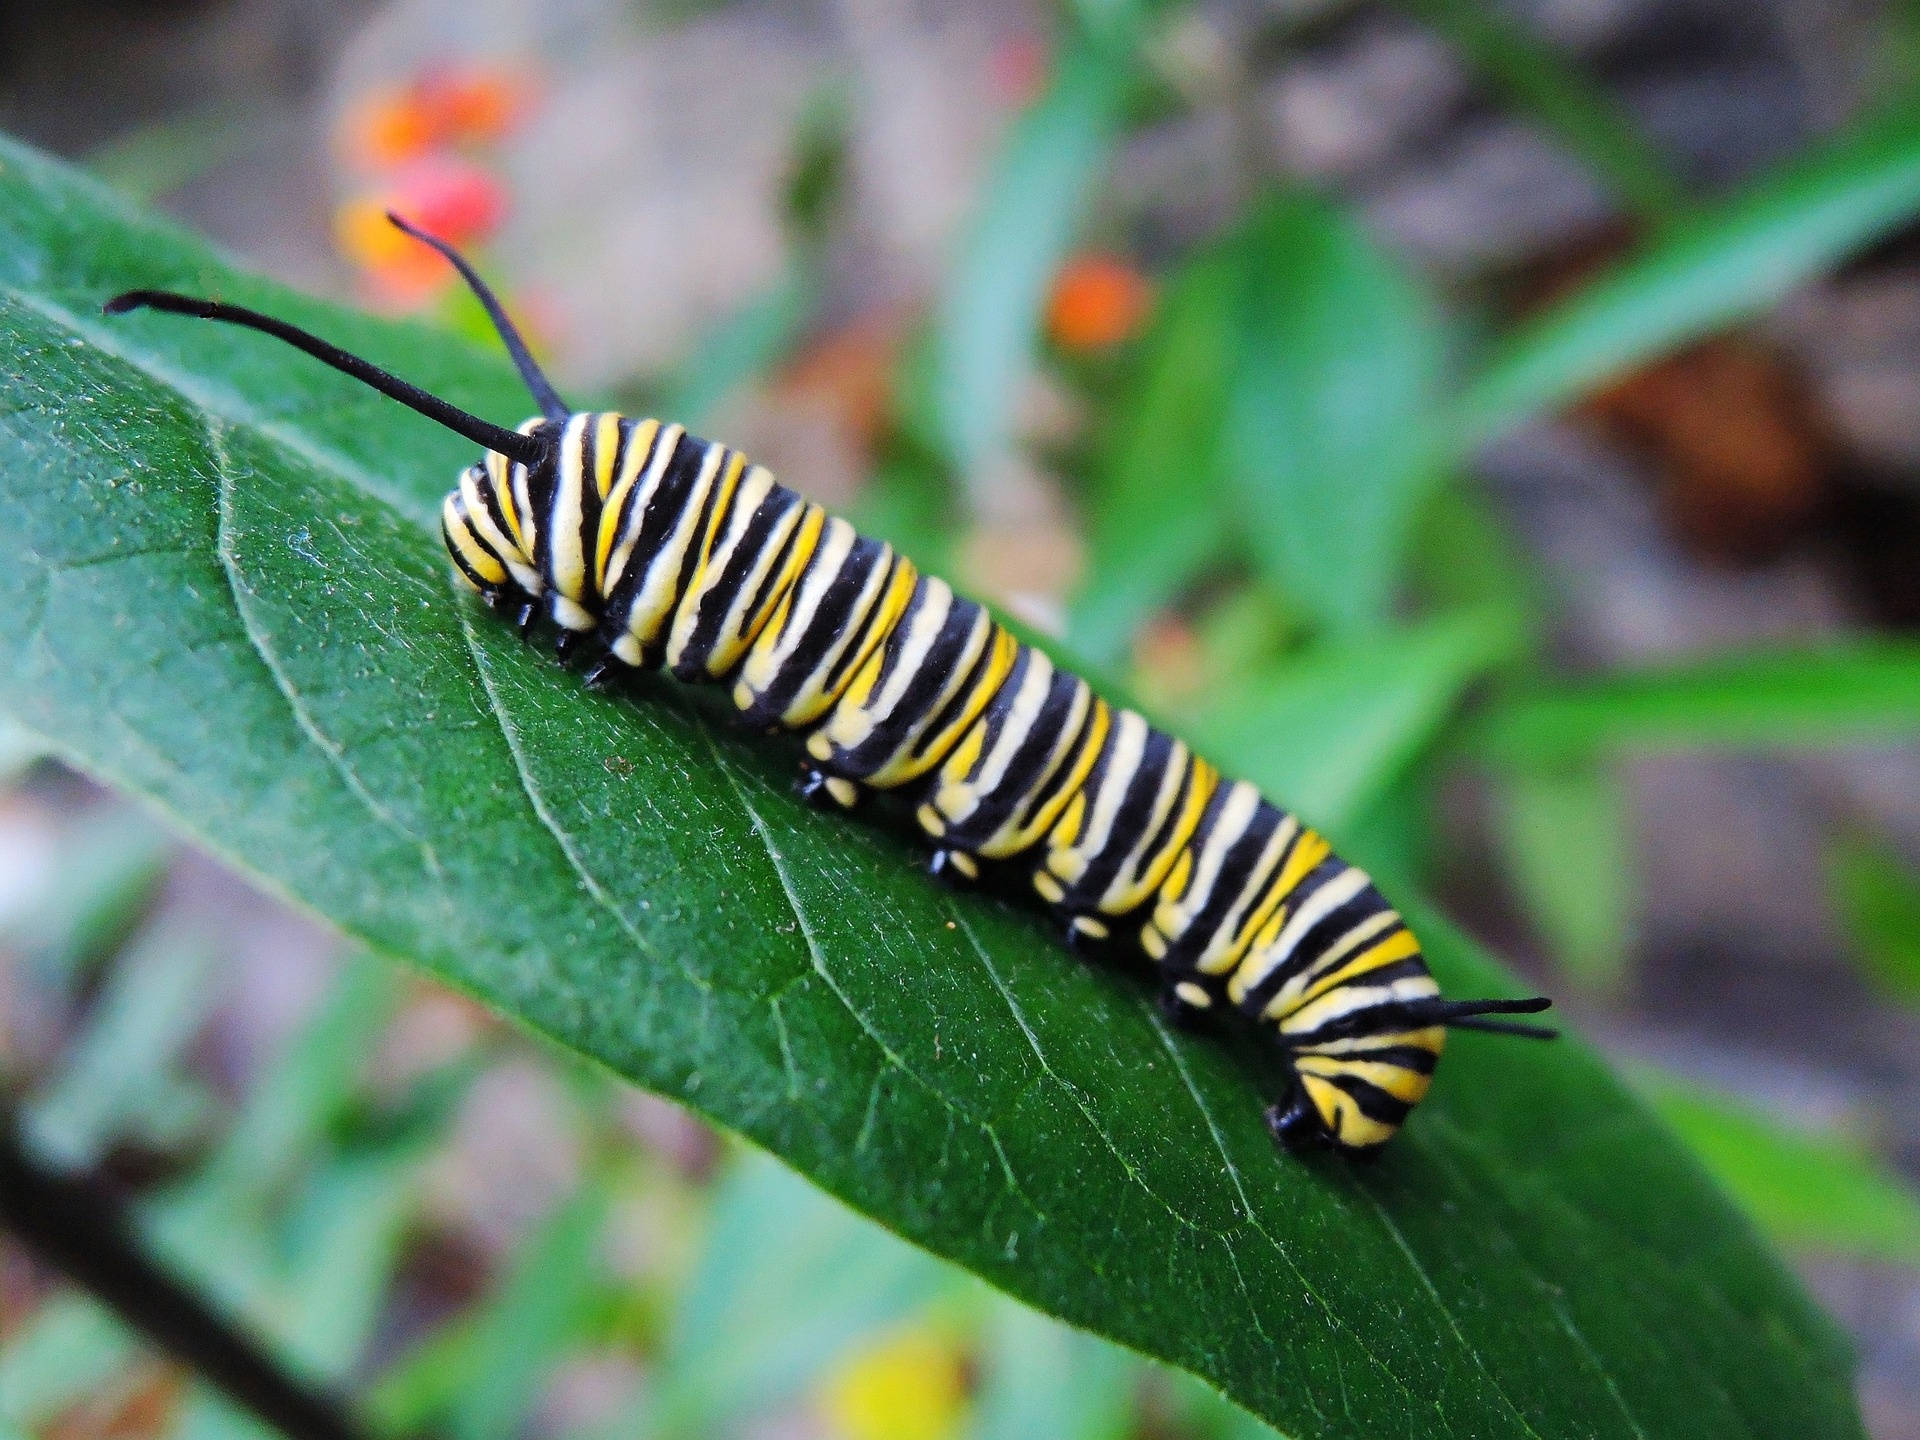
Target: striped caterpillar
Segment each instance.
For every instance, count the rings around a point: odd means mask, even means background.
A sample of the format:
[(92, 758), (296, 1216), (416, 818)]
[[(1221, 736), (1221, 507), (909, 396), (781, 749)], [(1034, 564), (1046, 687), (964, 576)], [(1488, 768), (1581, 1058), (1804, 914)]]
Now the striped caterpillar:
[(1548, 1000), (1444, 1000), (1412, 933), (1364, 872), (1337, 857), (1321, 836), (1132, 711), (1113, 705), (909, 560), (784, 487), (738, 452), (659, 421), (569, 409), (541, 372), (494, 294), (450, 245), (389, 217), (455, 265), (489, 314), (542, 413), (513, 431), (480, 419), (290, 325), (246, 309), (161, 291), (133, 290), (107, 303), (111, 315), (143, 307), (237, 324), (276, 336), (483, 446), (442, 506), (442, 533), (457, 576), (528, 635), (537, 619), (552, 622), (562, 657), (590, 651), (589, 683), (602, 684), (621, 670), (663, 667), (683, 682), (724, 684), (747, 723), (801, 735), (806, 753), (803, 793), (821, 804), (851, 807), (865, 791), (898, 791), (933, 844), (932, 871), (966, 881), (993, 865), (1063, 917), (1069, 941), (1131, 943), (1160, 969), (1162, 1006), (1178, 1021), (1229, 1007), (1273, 1032), (1293, 1080), (1266, 1120), (1281, 1142), (1324, 1141), (1347, 1153), (1369, 1153), (1387, 1141), (1427, 1092), (1449, 1026), (1548, 1038), (1554, 1032), (1486, 1016), (1539, 1012)]

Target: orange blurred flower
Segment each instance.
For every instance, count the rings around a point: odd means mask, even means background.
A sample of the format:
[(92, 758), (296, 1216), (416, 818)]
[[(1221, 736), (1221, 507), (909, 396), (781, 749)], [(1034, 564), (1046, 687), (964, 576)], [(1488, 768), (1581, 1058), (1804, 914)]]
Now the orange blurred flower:
[(1085, 352), (1111, 347), (1135, 334), (1151, 308), (1152, 288), (1145, 276), (1126, 261), (1110, 255), (1086, 254), (1068, 260), (1059, 273), (1047, 308), (1046, 331), (1055, 343), (1068, 351)]
[(437, 121), (445, 143), (479, 145), (496, 142), (505, 136), (529, 109), (534, 87), (531, 77), (523, 70), (506, 67), (475, 67), (430, 72), (418, 82), (421, 104)]
[(401, 308), (419, 305), (439, 293), (454, 278), (451, 269), (430, 248), (396, 230), (385, 218), (389, 209), (454, 245), (466, 247), (493, 234), (503, 219), (507, 203), (503, 184), (484, 168), (450, 155), (434, 155), (406, 167), (377, 189), (361, 193), (337, 207), (334, 223), (336, 240), (344, 254), (362, 270), (377, 301)]
[(352, 105), (342, 123), (340, 146), (344, 158), (361, 169), (385, 169), (411, 160), (431, 149), (436, 142), (433, 117), (415, 102), (411, 87), (365, 98)]
[(408, 83), (368, 95), (349, 108), (342, 125), (341, 148), (346, 161), (367, 171), (390, 169), (419, 159), (435, 149), (491, 144), (506, 135), (527, 111), (535, 86), (525, 70), (505, 65), (443, 66), (423, 72)]

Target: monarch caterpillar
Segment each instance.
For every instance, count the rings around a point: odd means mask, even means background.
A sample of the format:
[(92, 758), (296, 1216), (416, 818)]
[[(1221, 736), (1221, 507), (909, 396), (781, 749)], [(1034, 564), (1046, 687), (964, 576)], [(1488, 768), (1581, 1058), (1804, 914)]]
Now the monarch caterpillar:
[(161, 291), (132, 290), (106, 303), (109, 315), (144, 307), (235, 324), (271, 334), (471, 439), (485, 450), (442, 503), (442, 534), (457, 577), (528, 634), (539, 618), (555, 625), (562, 659), (591, 648), (590, 685), (627, 668), (665, 668), (681, 681), (723, 683), (749, 724), (801, 733), (807, 755), (802, 791), (818, 803), (851, 807), (865, 790), (899, 791), (934, 844), (930, 869), (946, 878), (978, 879), (986, 862), (1014, 875), (1064, 918), (1070, 943), (1128, 939), (1161, 969), (1161, 1005), (1177, 1020), (1228, 1007), (1272, 1029), (1291, 1068), (1291, 1087), (1265, 1118), (1280, 1142), (1324, 1141), (1349, 1154), (1377, 1151), (1426, 1093), (1449, 1026), (1551, 1039), (1554, 1031), (1485, 1017), (1540, 1012), (1549, 1000), (1444, 1000), (1408, 927), (1364, 872), (1337, 857), (1322, 837), (1131, 710), (1112, 705), (937, 578), (790, 490), (738, 452), (660, 421), (569, 409), (542, 373), (495, 295), (453, 247), (390, 214), (395, 226), (444, 255), (482, 303), (542, 413), (513, 431), (487, 422), (289, 324), (244, 308)]

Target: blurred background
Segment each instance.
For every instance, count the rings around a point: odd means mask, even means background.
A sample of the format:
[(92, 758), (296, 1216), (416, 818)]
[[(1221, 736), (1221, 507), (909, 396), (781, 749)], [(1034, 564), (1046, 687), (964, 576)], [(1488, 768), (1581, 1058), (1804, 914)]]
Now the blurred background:
[[(1635, 256), (1692, 232), (1698, 273), (1749, 286), (1777, 257), (1722, 209), (1731, 195), (1793, 232), (1810, 154), (1846, 205), (1849, 155), (1920, 78), (1920, 11), (1905, 0), (1299, 0), (702, 3), (698, 0), (78, 0), (0, 8), (0, 127), (73, 160), (291, 284), (488, 339), (443, 266), (383, 225), (389, 206), (469, 248), (504, 289), (568, 394), (667, 415), (730, 441), (1073, 653), (1386, 873), (1424, 885), (1593, 1035), (1779, 1245), (1858, 1344), (1863, 1409), (1879, 1440), (1920, 1433), (1920, 263), (1912, 221), (1760, 314), (1645, 361), (1601, 324), (1552, 331), (1564, 384), (1502, 359), (1595, 281), (1673, 303)], [(0, 735), (0, 1068), (38, 1146), (124, 1184), (168, 1254), (314, 1375), (350, 1379), (384, 1426), (474, 1440), (516, 1437), (1252, 1437), (1266, 1432), (1195, 1385), (1037, 1317), (873, 1228), (693, 1119), (510, 1033), (462, 999), (345, 947), (12, 735)], [(250, 1424), (0, 1241), (0, 1437), (242, 1436)]]

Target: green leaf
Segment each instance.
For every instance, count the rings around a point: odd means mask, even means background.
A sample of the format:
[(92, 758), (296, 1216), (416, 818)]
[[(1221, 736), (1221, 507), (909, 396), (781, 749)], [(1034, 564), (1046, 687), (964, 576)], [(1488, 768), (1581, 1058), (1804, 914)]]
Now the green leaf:
[[(12, 913), (0, 918), (0, 940), (21, 955), (23, 963), (51, 988), (68, 990), (128, 936), (150, 905), (165, 870), (168, 846), (165, 834), (147, 818), (122, 806), (93, 810), (76, 822), (60, 841), (57, 883), (47, 884)], [(41, 753), (54, 752), (49, 740)]]
[(1337, 833), (1352, 825), (1433, 738), (1473, 679), (1512, 653), (1512, 628), (1484, 613), (1433, 621), (1418, 629), (1363, 645), (1325, 646), (1277, 664), (1237, 688), (1229, 699), (1194, 723), (1195, 740), (1208, 753), (1234, 757), (1237, 770), (1314, 823)]
[(1829, 882), (1849, 938), (1867, 976), (1887, 995), (1909, 1004), (1920, 1003), (1920, 878), (1887, 848), (1858, 838), (1845, 838), (1832, 845), (1828, 857)]
[(1846, 133), (1793, 165), (1769, 174), (1730, 202), (1689, 216), (1662, 231), (1611, 271), (1503, 339), (1490, 355), (1460, 409), (1460, 445), (1469, 449), (1532, 416), (1570, 402), (1608, 378), (1703, 335), (1763, 313), (1787, 294), (1920, 212), (1920, 111), (1907, 106)]
[(1413, 280), (1373, 245), (1358, 224), (1320, 199), (1288, 193), (1262, 201), (1235, 242), (1243, 282), (1233, 305), (1241, 330), (1241, 348), (1230, 386), (1223, 456), (1242, 531), (1266, 577), (1328, 627), (1349, 631), (1379, 624), (1387, 617), (1418, 508), (1436, 474), (1433, 407), (1445, 351), (1438, 313)]
[(1219, 453), (1227, 396), (1237, 352), (1239, 272), (1233, 256), (1215, 250), (1186, 265), (1168, 284), (1141, 350), (1131, 390), (1120, 405), (1121, 433), (1092, 478), (1089, 506), (1091, 580), (1073, 604), (1072, 633), (1076, 646), (1105, 667), (1115, 667), (1140, 620), (1171, 599), (1226, 547), (1228, 524)]
[(150, 933), (119, 956), (83, 1032), (67, 1047), (60, 1070), (28, 1107), (25, 1120), (36, 1145), (52, 1161), (70, 1169), (94, 1166), (113, 1142), (140, 1131), (142, 1119), (177, 1101), (181, 1081), (174, 1064), (219, 1000), (212, 950), (199, 938), (175, 933)]
[(1321, 624), (1347, 630), (1379, 623), (1388, 612), (1419, 506), (1434, 475), (1432, 410), (1444, 351), (1440, 321), (1427, 296), (1346, 217), (1312, 196), (1269, 196), (1235, 232), (1188, 263), (1172, 278), (1141, 350), (1114, 444), (1093, 477), (1089, 502), (1092, 580), (1073, 606), (1073, 634), (1078, 646), (1107, 666), (1114, 664), (1141, 618), (1167, 602), (1236, 541), (1253, 555), (1268, 580)]
[(1640, 1072), (1635, 1081), (1661, 1115), (1697, 1152), (1709, 1169), (1777, 1243), (1796, 1251), (1907, 1265), (1920, 1264), (1920, 1199), (1909, 1184), (1859, 1144), (1842, 1137), (1790, 1129), (1749, 1105), (1656, 1072)]
[(1014, 402), (1031, 364), (1045, 295), (1069, 243), (1085, 196), (1105, 167), (1128, 72), (1116, 46), (1082, 42), (1060, 56), (1049, 90), (1016, 122), (939, 301), (934, 340), (935, 398), (943, 447), (970, 484), (982, 484), (982, 471), (1001, 455), (1010, 440)]
[(1562, 973), (1585, 989), (1607, 991), (1625, 980), (1633, 899), (1632, 860), (1619, 779), (1602, 765), (1561, 769), (1518, 768), (1501, 774), (1497, 833), (1511, 878)]
[[(382, 952), (416, 962), (536, 1031), (747, 1135), (871, 1217), (1053, 1314), (1201, 1375), (1284, 1430), (1319, 1435), (1858, 1435), (1844, 1346), (1746, 1226), (1583, 1046), (1459, 1036), (1421, 1113), (1375, 1166), (1276, 1154), (1260, 1113), (1283, 1079), (1278, 1058), (1254, 1038), (1170, 1033), (1138, 976), (1080, 965), (1030, 913), (932, 887), (894, 834), (809, 810), (792, 793), (788, 752), (730, 729), (664, 680), (598, 697), (452, 589), (431, 525), (436, 494), (471, 457), (459, 442), (259, 338), (161, 316), (101, 319), (99, 298), (136, 283), (210, 290), (315, 326), (488, 415), (523, 407), (497, 363), (417, 331), (338, 314), (222, 268), (203, 248), (29, 151), (0, 148), (0, 520), (14, 547), (0, 574), (0, 701), (80, 764), (151, 802), (239, 867)], [(1439, 976), (1455, 994), (1497, 993), (1509, 983), (1448, 926), (1408, 899)]]
[(614, 1191), (611, 1175), (603, 1171), (595, 1172), (547, 1218), (514, 1257), (511, 1269), (487, 1298), (471, 1336), (469, 1378), (453, 1410), (447, 1433), (455, 1440), (506, 1440), (521, 1430), (551, 1371), (578, 1333), (591, 1290), (602, 1234)]
[(1907, 642), (1858, 641), (1802, 650), (1762, 650), (1719, 656), (1698, 662), (1618, 672), (1587, 681), (1546, 684), (1518, 693), (1488, 714), (1477, 739), (1486, 755), (1508, 764), (1551, 765), (1580, 761), (1598, 752), (1654, 748), (1827, 745), (1920, 731), (1920, 646)]
[(1511, 99), (1544, 124), (1583, 161), (1630, 208), (1646, 219), (1662, 219), (1681, 206), (1682, 197), (1675, 179), (1628, 114), (1612, 96), (1498, 10), (1472, 0), (1399, 0), (1400, 8), (1428, 24)]
[(101, 1393), (105, 1381), (140, 1355), (140, 1342), (111, 1314), (81, 1294), (55, 1294), (44, 1303), (0, 1346), (0, 1419), (36, 1433), (68, 1409)]

